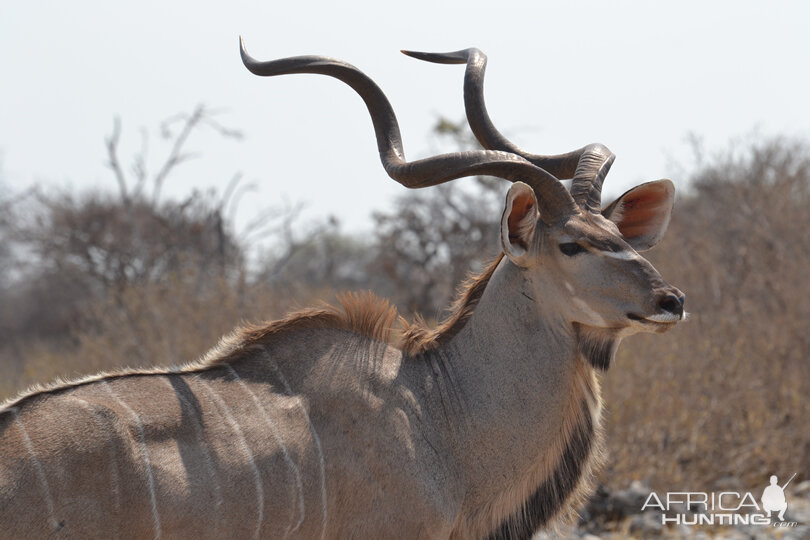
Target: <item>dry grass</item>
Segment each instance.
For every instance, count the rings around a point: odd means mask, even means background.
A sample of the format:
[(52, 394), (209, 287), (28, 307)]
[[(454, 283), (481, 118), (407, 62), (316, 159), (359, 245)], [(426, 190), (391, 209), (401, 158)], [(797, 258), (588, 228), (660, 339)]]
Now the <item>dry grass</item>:
[(162, 285), (132, 285), (103, 301), (90, 304), (86, 309), (85, 318), (78, 323), (70, 338), (58, 341), (46, 340), (27, 340), (24, 344), (10, 343), (0, 347), (0, 400), (11, 397), (31, 384), (50, 381), (58, 377), (73, 377), (123, 367), (182, 364), (197, 359), (242, 321), (254, 322), (278, 318), (293, 307), (310, 305), (317, 298), (329, 298), (327, 290), (316, 290), (307, 295), (272, 291), (262, 286), (235, 286), (223, 280), (206, 286), (204, 290), (189, 282), (179, 280)]

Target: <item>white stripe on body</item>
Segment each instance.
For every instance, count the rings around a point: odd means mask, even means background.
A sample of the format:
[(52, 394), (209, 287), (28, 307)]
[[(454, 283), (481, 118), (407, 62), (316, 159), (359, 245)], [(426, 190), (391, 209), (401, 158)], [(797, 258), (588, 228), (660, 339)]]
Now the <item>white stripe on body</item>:
[(50, 523), (55, 532), (61, 528), (55, 517), (54, 502), (50, 490), (48, 482), (41, 463), (37, 457), (31, 440), (22, 422), (19, 417), (17, 408), (12, 408), (10, 411), (14, 417), (15, 425), (20, 433), (27, 451), (44, 494), (45, 503), (48, 511)]
[[(198, 417), (192, 415), (191, 420), (197, 446), (202, 452), (206, 467), (209, 472), (209, 477), (213, 485), (213, 489), (215, 498), (215, 509), (218, 514), (222, 507), (223, 501), (220, 484), (217, 477), (215, 466), (206, 442), (202, 435), (202, 426)], [(176, 391), (175, 387), (171, 383), (169, 377), (164, 378), (172, 391), (177, 397), (183, 407), (194, 412), (195, 408), (192, 405), (181, 393)], [(216, 530), (215, 528), (214, 536), (218, 536)], [(216, 519), (214, 521), (218, 524), (220, 520)]]
[(239, 442), (250, 462), (254, 478), (254, 482), (257, 496), (257, 524), (254, 538), (260, 538), (264, 515), (264, 496), (260, 473), (251, 450), (240, 426), (234, 417), (231, 410), (224, 401), (205, 380), (196, 375), (195, 379), (203, 386), (214, 400), (223, 415), (231, 425), (238, 438)]
[[(121, 499), (119, 471), (114, 446), (111, 442), (108, 447), (108, 455), (110, 466), (111, 478), (110, 482), (112, 491), (115, 497), (115, 501), (114, 505), (116, 514), (120, 516), (121, 508)], [(95, 423), (100, 426), (102, 433), (106, 427), (97, 419), (94, 413), (93, 405), (81, 398), (75, 397), (76, 401), (81, 404), (84, 408), (88, 410)], [(118, 522), (115, 522), (116, 529), (114, 538), (119, 538), (119, 533)]]
[[(327, 511), (327, 496), (325, 480), (325, 461), (320, 439), (311, 421), (309, 414), (303, 405), (299, 400), (298, 404), (304, 415), (307, 421), (314, 440), (320, 461), (320, 468), (322, 491), (322, 529), (320, 537), (322, 540), (325, 536), (328, 518)], [(268, 363), (274, 371), (284, 387), (287, 395), (295, 396), (290, 386), (276, 362), (271, 359), (269, 354), (265, 350)]]
[(277, 427), (255, 394), (239, 376), (230, 364), (223, 364), (229, 371), (234, 378), (251, 398), (265, 419), (282, 451), (284, 458), (291, 470), (295, 479), (297, 490), (297, 500), (300, 510), (300, 518), (293, 528), (292, 520), (295, 518), (295, 505), (296, 493), (293, 491), (293, 500), (291, 521), (285, 534), (285, 538), (292, 532), (298, 529), (303, 522), (305, 515), (305, 511), (303, 487), (299, 469), (292, 459)]
[(115, 393), (107, 381), (103, 380), (101, 382), (111, 396), (134, 418), (138, 436), (139, 447), (144, 461), (147, 478), (147, 482), (149, 493), (155, 531), (155, 538), (159, 539), (161, 536), (161, 525), (157, 505), (153, 474), (146, 444), (144, 431), (142, 422), (136, 412), (121, 398)]

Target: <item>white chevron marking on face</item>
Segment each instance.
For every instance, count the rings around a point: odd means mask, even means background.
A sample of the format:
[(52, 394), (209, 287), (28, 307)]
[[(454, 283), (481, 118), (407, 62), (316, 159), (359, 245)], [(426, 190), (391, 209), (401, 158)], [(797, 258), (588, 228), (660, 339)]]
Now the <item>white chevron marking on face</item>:
[(583, 300), (575, 296), (571, 298), (572, 303), (573, 303), (578, 307), (586, 314), (592, 318), (596, 323), (602, 325), (606, 325), (606, 322), (602, 316), (594, 310)]
[(622, 260), (634, 260), (639, 258), (638, 254), (634, 252), (625, 250), (616, 252), (600, 250), (597, 253), (605, 257), (617, 259)]

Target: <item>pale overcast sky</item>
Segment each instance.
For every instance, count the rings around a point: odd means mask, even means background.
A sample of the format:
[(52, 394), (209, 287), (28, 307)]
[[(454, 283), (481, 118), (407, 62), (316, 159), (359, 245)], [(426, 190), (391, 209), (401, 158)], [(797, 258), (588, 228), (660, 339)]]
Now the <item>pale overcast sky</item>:
[(117, 114), (123, 121), (124, 158), (138, 150), (141, 127), (152, 130), (151, 154), (157, 163), (161, 147), (155, 129), (161, 119), (201, 103), (223, 110), (219, 121), (244, 132), (244, 142), (222, 140), (207, 132), (197, 133), (188, 146), (202, 157), (181, 168), (164, 190), (169, 196), (186, 194), (194, 187), (224, 186), (237, 170), (261, 186), (241, 207), (245, 216), (284, 199), (309, 203), (309, 216), (336, 214), (352, 231), (368, 224), (371, 209), (387, 207), (393, 195), (405, 189), (386, 177), (377, 156), (371, 124), (361, 100), (341, 82), (312, 74), (259, 79), (246, 71), (238, 57), (238, 35), (243, 35), (251, 55), (262, 60), (302, 54), (324, 54), (351, 62), (375, 79), (388, 95), (399, 117), (408, 158), (424, 157), (431, 149), (430, 129), (439, 115), (461, 119), (463, 67), (427, 64), (401, 55), (398, 50), (450, 51), (476, 45), (490, 57), (485, 95), (493, 121), (520, 146), (534, 153), (559, 153), (593, 142), (605, 143), (618, 157), (605, 186), (612, 196), (638, 182), (679, 175), (670, 158), (688, 162), (687, 133), (701, 134), (710, 150), (726, 147), (729, 140), (757, 129), (764, 134), (780, 133), (810, 139), (810, 2), (477, 2), (311, 2), (147, 0), (136, 3), (78, 0), (70, 2), (5, 2), (0, 11), (0, 178), (14, 191), (33, 184), (116, 187), (104, 163), (103, 139)]

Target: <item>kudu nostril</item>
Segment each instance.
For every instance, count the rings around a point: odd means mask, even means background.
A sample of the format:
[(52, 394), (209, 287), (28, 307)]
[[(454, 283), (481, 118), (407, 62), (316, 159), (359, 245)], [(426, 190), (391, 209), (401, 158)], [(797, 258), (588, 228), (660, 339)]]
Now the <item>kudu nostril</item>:
[(679, 297), (672, 294), (668, 294), (662, 298), (659, 303), (659, 307), (665, 311), (675, 314), (679, 315), (683, 315), (683, 302), (685, 299), (685, 294)]

